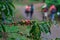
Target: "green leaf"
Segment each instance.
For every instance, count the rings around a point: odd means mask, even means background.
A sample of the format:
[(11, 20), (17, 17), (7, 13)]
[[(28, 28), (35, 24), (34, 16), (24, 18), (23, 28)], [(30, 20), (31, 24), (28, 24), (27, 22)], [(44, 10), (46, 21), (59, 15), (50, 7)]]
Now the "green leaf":
[(3, 32), (6, 32), (5, 28), (3, 24), (1, 24), (1, 26), (3, 30)]
[(5, 15), (8, 16), (8, 10), (9, 12), (7, 4), (5, 4), (5, 8), (6, 8), (4, 11)]
[(15, 7), (10, 1), (9, 4), (10, 5), (15, 9)]
[(8, 10), (9, 14), (10, 15), (12, 16), (13, 14), (13, 10), (9, 4), (7, 4), (8, 8), (9, 12)]
[(50, 32), (50, 25), (49, 24), (51, 23), (47, 22), (41, 22), (39, 26), (40, 26), (40, 29), (41, 31), (46, 33)]

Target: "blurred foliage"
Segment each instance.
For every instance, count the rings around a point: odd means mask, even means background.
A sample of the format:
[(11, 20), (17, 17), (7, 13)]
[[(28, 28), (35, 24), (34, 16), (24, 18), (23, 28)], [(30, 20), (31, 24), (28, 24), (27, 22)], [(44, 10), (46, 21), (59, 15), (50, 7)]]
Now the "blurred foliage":
[(32, 26), (32, 28), (30, 32), (30, 36), (34, 39), (32, 40), (39, 40), (41, 35), (41, 33), (39, 25), (36, 23), (35, 22)]
[(60, 5), (60, 0), (45, 0), (45, 3), (49, 6), (53, 4), (57, 6), (58, 5)]
[(60, 40), (60, 38), (56, 38), (55, 40)]
[[(8, 36), (7, 40), (29, 40), (33, 38), (33, 40), (40, 40), (41, 38), (40, 39), (41, 35), (41, 32), (45, 32), (46, 33), (50, 32), (50, 29), (51, 25), (50, 21), (46, 22), (45, 21), (39, 22), (41, 21), (37, 22), (39, 21), (34, 21), (33, 20), (32, 25), (27, 25), (29, 26), (23, 25), (16, 26), (12, 25), (2, 25), (5, 26), (6, 31), (8, 35)], [(27, 34), (27, 35), (31, 37), (29, 38), (27, 38), (27, 37), (23, 35), (23, 36), (19, 33), (22, 32), (23, 34)]]
[(4, 1), (0, 1), (0, 18), (1, 18), (3, 13), (5, 14), (3, 15), (9, 16), (7, 15), (12, 15), (13, 13), (13, 8), (15, 8), (11, 1), (7, 0), (2, 0)]
[[(3, 32), (6, 32), (5, 28), (3, 24), (5, 20), (5, 16), (6, 18), (11, 15), (12, 17), (13, 13), (13, 9), (15, 9), (15, 7), (12, 2), (12, 0), (0, 0), (0, 28), (2, 28)], [(1, 30), (0, 29), (0, 31), (1, 31)]]
[(32, 29), (30, 31), (30, 35), (33, 39), (34, 40), (40, 40), (41, 34), (41, 32), (45, 32), (46, 34), (49, 33), (50, 33), (51, 22), (47, 21), (49, 22), (42, 21), (44, 22), (37, 23), (39, 22), (34, 22), (32, 26)]
[(24, 35), (23, 36), (19, 33), (22, 32), (23, 34), (27, 34), (28, 35), (30, 30), (30, 26), (24, 26), (22, 25), (18, 26), (10, 25), (12, 26), (6, 25), (4, 25), (7, 33), (8, 35), (7, 40), (31, 40), (29, 39)]

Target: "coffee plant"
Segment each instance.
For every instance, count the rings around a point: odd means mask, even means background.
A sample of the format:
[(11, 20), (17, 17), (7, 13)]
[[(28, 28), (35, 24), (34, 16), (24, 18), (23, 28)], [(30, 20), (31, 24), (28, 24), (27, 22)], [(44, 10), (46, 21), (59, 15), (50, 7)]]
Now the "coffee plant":
[(32, 26), (31, 30), (30, 31), (30, 36), (31, 36), (33, 40), (40, 40), (41, 36), (41, 32), (45, 32), (47, 34), (48, 33), (52, 33), (50, 31), (51, 23), (49, 21), (47, 22), (44, 21), (39, 23), (35, 21)]
[(6, 32), (5, 28), (3, 24), (4, 23), (6, 18), (11, 15), (12, 17), (13, 13), (13, 9), (15, 9), (14, 4), (13, 6), (12, 0), (0, 0), (0, 34), (3, 30), (3, 32)]

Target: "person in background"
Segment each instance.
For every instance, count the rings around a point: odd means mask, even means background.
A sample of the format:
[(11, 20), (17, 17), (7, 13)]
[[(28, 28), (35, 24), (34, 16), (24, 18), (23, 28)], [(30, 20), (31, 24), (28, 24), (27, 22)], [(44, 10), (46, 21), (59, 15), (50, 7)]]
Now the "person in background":
[(31, 20), (34, 12), (34, 6), (35, 5), (31, 4), (30, 14), (30, 18)]
[(44, 22), (47, 18), (48, 14), (47, 15), (48, 11), (47, 4), (44, 4), (42, 7), (42, 12), (43, 20)]
[(30, 5), (27, 5), (25, 11), (27, 19), (28, 18), (30, 11), (30, 7), (31, 9)]
[(48, 20), (48, 8), (46, 6), (43, 11), (44, 13), (44, 20)]
[(54, 21), (55, 17), (54, 17), (56, 12), (56, 8), (55, 5), (51, 5), (49, 9), (50, 13), (50, 18), (52, 22)]

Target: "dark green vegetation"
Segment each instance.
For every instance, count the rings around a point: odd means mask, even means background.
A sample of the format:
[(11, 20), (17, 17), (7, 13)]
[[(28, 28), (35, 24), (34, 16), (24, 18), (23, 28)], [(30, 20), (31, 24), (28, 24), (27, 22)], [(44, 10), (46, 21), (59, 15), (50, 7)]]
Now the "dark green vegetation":
[(60, 0), (47, 0), (45, 1), (48, 5), (52, 5), (52, 4), (56, 5), (60, 5)]
[(60, 38), (56, 38), (56, 40), (60, 40)]
[(49, 7), (53, 4), (56, 6), (58, 11), (60, 11), (60, 7), (59, 9), (60, 4), (60, 0), (46, 0), (45, 2), (48, 6)]
[(50, 32), (50, 28), (51, 26), (50, 22), (43, 22), (33, 21), (31, 25), (23, 25), (25, 24), (21, 25), (16, 25), (18, 26), (10, 25), (3, 25), (5, 28), (7, 36), (7, 39), (5, 40), (13, 40), (17, 39), (22, 40), (30, 40), (28, 39), (32, 40), (30, 39), (36, 40), (40, 40), (41, 38), (41, 32), (45, 32), (46, 33)]
[(34, 40), (40, 40), (41, 38), (41, 32), (45, 32), (47, 35), (48, 31), (50, 34), (50, 30), (51, 24), (50, 22), (41, 22), (39, 23), (35, 21), (32, 26), (32, 29), (30, 31), (30, 35), (33, 39)]
[[(0, 0), (0, 29), (1, 27), (0, 32), (0, 34), (2, 34), (1, 32), (6, 32), (5, 27), (3, 24), (5, 21), (5, 20), (8, 16), (12, 16), (13, 12), (14, 7), (15, 8), (13, 4), (12, 5), (12, 0), (11, 1), (9, 0)], [(2, 35), (1, 35), (0, 35), (1, 38)], [(6, 18), (5, 19), (5, 17), (6, 17)]]

